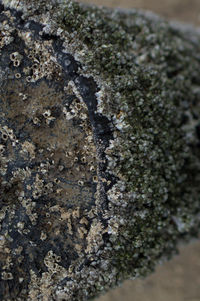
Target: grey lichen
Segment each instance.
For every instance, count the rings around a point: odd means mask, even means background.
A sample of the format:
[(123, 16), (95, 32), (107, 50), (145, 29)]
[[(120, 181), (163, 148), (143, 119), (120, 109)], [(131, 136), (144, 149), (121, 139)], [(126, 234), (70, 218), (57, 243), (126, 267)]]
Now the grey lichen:
[(1, 277), (0, 296), (1, 300), (87, 300), (94, 297), (125, 279), (148, 275), (160, 261), (170, 258), (177, 250), (178, 241), (198, 235), (200, 221), (200, 35), (197, 30), (170, 24), (156, 16), (137, 11), (112, 10), (79, 4), (73, 1), (13, 0), (1, 0), (0, 5), (0, 129), (1, 133), (0, 148), (1, 205), (0, 268)]

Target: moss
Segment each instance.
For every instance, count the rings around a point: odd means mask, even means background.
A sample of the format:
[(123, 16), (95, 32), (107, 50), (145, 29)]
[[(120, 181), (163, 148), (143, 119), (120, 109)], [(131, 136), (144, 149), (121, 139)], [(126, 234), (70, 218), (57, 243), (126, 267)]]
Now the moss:
[(99, 74), (103, 74), (109, 78), (117, 71), (123, 70), (123, 66), (119, 54), (121, 57), (121, 52), (126, 51), (130, 45), (129, 40), (123, 27), (120, 23), (110, 17), (110, 14), (105, 10), (101, 10), (95, 7), (85, 7), (75, 2), (71, 2), (66, 6), (61, 25), (63, 28), (73, 34), (75, 40), (86, 45), (88, 50), (87, 55), (84, 56), (85, 64), (86, 65)]
[(70, 33), (71, 40), (75, 40), (84, 70), (93, 75), (98, 82), (102, 82), (108, 93), (107, 102), (102, 105), (101, 112), (110, 117), (113, 123), (118, 124), (117, 116), (122, 115), (121, 119), (125, 125), (120, 130), (116, 130), (116, 142), (109, 153), (108, 160), (112, 161), (110, 171), (126, 183), (126, 191), (123, 195), (123, 202), (128, 202), (128, 208), (125, 213), (115, 208), (115, 214), (126, 217), (126, 224), (120, 228), (120, 235), (116, 240), (116, 248), (115, 259), (123, 278), (133, 275), (145, 275), (152, 270), (161, 257), (170, 257), (176, 250), (177, 241), (196, 231), (199, 223), (195, 216), (198, 211), (199, 201), (199, 187), (197, 177), (199, 170), (199, 155), (194, 153), (195, 145), (199, 144), (194, 127), (189, 126), (195, 118), (194, 111), (196, 111), (199, 119), (199, 102), (193, 92), (195, 86), (199, 86), (200, 64), (199, 57), (195, 54), (199, 53), (199, 44), (188, 41), (185, 34), (162, 20), (155, 20), (135, 11), (126, 14), (119, 11), (112, 12), (108, 10), (94, 7), (85, 7), (77, 3), (71, 2), (66, 6), (64, 13), (62, 27)]

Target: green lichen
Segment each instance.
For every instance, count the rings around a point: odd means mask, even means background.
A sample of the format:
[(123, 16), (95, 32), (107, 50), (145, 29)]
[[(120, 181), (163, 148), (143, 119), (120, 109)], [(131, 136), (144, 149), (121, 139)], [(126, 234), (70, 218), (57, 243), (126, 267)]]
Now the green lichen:
[(182, 238), (197, 234), (199, 222), (198, 216), (199, 208), (199, 165), (198, 140), (195, 127), (199, 122), (199, 99), (200, 71), (199, 44), (188, 39), (184, 31), (179, 30), (162, 20), (153, 19), (135, 11), (128, 13), (118, 11), (112, 12), (108, 10), (94, 7), (85, 7), (77, 3), (71, 2), (66, 6), (64, 13), (62, 27), (70, 33), (71, 41), (75, 40), (84, 70), (93, 75), (98, 82), (102, 82), (108, 95), (101, 111), (117, 124), (119, 115), (126, 126), (116, 130), (116, 141), (108, 157), (113, 164), (110, 170), (126, 183), (126, 193), (123, 194), (124, 202), (129, 201), (126, 210), (114, 208), (116, 216), (126, 216), (126, 224), (120, 227), (120, 236), (115, 240), (116, 250), (114, 262), (120, 271), (119, 279), (131, 276), (145, 275), (152, 270), (161, 257), (170, 257), (176, 250), (177, 241)]

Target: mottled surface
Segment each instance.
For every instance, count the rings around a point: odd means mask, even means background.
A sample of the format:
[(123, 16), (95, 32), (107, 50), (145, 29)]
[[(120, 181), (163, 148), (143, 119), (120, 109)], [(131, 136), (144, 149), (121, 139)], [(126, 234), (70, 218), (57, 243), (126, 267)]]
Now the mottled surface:
[[(157, 267), (154, 274), (144, 279), (138, 279), (126, 281), (120, 287), (110, 291), (104, 296), (100, 297), (97, 301), (120, 301), (124, 299), (127, 301), (167, 301), (171, 300), (176, 301), (200, 301), (200, 262), (199, 258), (200, 250), (200, 240), (195, 243), (182, 247), (178, 256), (160, 267)], [(200, 26), (200, 4), (199, 0), (165, 0), (164, 2), (159, 0), (117, 0), (83, 0), (82, 2), (113, 7), (118, 7), (130, 9), (132, 8), (147, 9), (160, 14), (169, 19), (178, 20), (195, 24)]]
[(185, 246), (180, 247), (180, 254), (174, 257), (171, 261), (167, 262), (161, 266), (158, 266), (155, 273), (144, 279), (138, 279), (126, 281), (120, 287), (110, 291), (103, 296), (97, 299), (99, 301), (119, 301), (123, 300), (130, 301), (167, 301), (171, 300), (176, 301), (200, 301), (200, 261), (199, 257), (200, 251), (200, 243), (197, 241)]
[(54, 1), (47, 3), (43, 1), (4, 1), (1, 7), (1, 45), (1, 74), (1, 110), (0, 114), (1, 136), (1, 282), (0, 291), (2, 300), (86, 300), (127, 278), (147, 275), (160, 260), (169, 259), (176, 251), (177, 241), (198, 235), (199, 219), (199, 83), (200, 58), (199, 54), (199, 33), (188, 36), (187, 30), (178, 30), (156, 17), (133, 11), (129, 14), (119, 11), (99, 10), (95, 8), (85, 8), (69, 0), (65, 3)]

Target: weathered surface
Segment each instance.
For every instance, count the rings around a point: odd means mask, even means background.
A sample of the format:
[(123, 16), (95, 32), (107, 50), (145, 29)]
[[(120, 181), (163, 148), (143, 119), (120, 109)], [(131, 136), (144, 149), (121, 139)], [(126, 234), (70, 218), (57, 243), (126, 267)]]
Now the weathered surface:
[(200, 188), (199, 181), (200, 159), (200, 103), (200, 36), (198, 32), (188, 35), (188, 29), (178, 29), (162, 20), (137, 11), (127, 12), (85, 7), (70, 1), (3, 1), (0, 6), (0, 126), (1, 136), (0, 147), (1, 153), (0, 180), (1, 204), (0, 269), (1, 275), (0, 300), (87, 300), (126, 278), (143, 276), (152, 271), (156, 263), (169, 257), (176, 252), (177, 241), (197, 235), (200, 222)]

